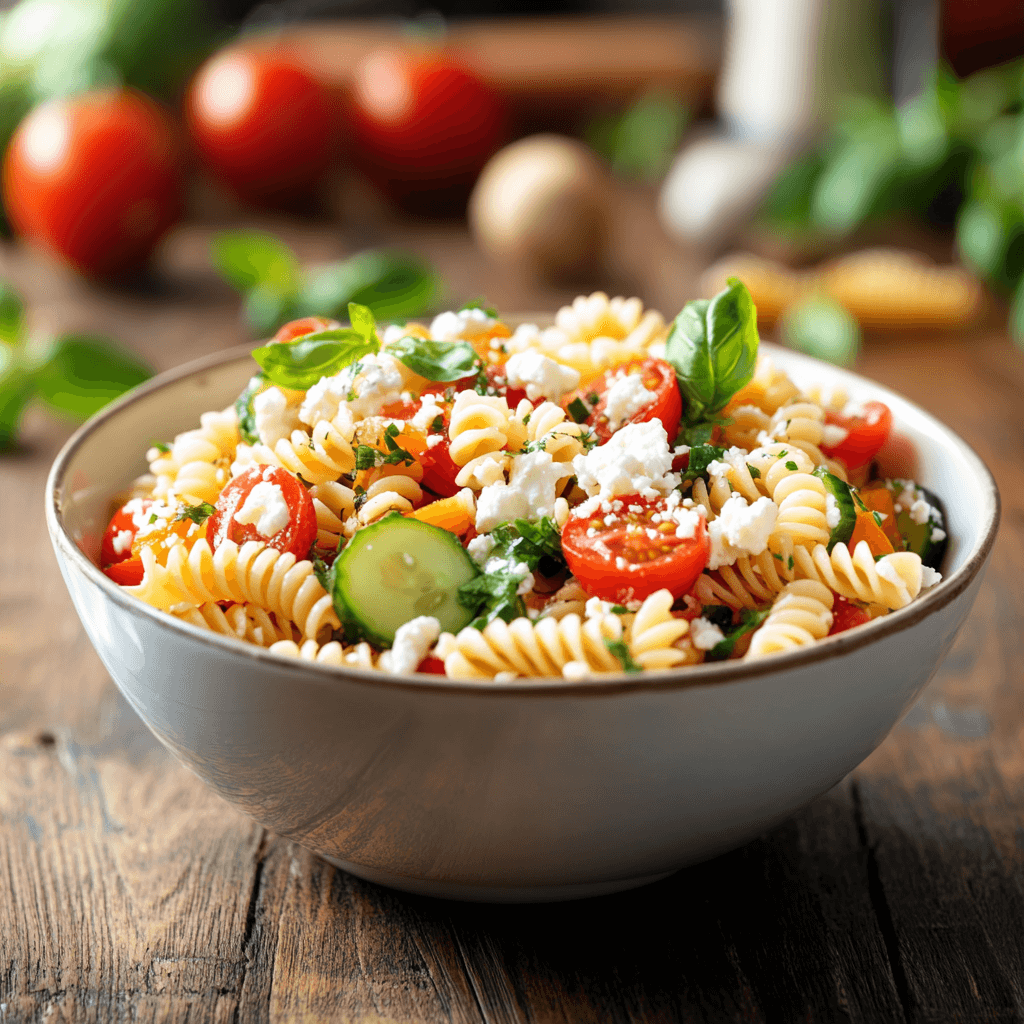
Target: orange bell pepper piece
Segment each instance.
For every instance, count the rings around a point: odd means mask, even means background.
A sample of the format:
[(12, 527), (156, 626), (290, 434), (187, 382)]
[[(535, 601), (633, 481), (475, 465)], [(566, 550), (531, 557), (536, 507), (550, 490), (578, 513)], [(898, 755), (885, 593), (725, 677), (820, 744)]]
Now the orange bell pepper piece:
[(858, 496), (866, 507), (870, 510), (879, 513), (882, 518), (881, 528), (892, 545), (894, 550), (904, 550), (905, 544), (897, 526), (892, 494), (882, 483), (862, 489), (858, 492)]
[(866, 540), (873, 555), (882, 555), (894, 552), (894, 548), (883, 530), (876, 521), (874, 512), (870, 511), (858, 511), (854, 530), (848, 545), (851, 552), (855, 550), (857, 545), (862, 541)]
[(473, 519), (461, 498), (457, 495), (450, 497), (436, 500), (408, 514), (420, 521), (439, 527), (460, 536), (464, 535), (473, 525)]

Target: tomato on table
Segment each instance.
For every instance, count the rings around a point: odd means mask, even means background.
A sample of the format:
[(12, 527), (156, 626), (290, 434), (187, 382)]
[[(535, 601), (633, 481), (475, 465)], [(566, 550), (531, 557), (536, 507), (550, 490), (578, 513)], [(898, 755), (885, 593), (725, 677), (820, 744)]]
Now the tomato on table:
[[(250, 541), (258, 541), (283, 552), (291, 552), (299, 560), (305, 559), (317, 537), (317, 524), (315, 508), (306, 488), (292, 474), (281, 468), (270, 466), (252, 466), (229, 482), (221, 492), (214, 511), (207, 522), (207, 534), (214, 549), (229, 539), (240, 545)], [(260, 533), (256, 524), (244, 524), (237, 521), (234, 515), (242, 508), (251, 491), (262, 482), (279, 487), (289, 513), (288, 523), (270, 537)]]
[(653, 397), (642, 407), (617, 425), (616, 430), (629, 423), (637, 423), (658, 419), (663, 423), (671, 443), (675, 439), (682, 412), (682, 403), (674, 368), (665, 360), (650, 358), (626, 363), (609, 370), (587, 387), (576, 392), (563, 403), (567, 410), (574, 400), (582, 401), (592, 411), (585, 421), (603, 443), (613, 434), (607, 412), (608, 392), (616, 383), (626, 377), (638, 375), (645, 389), (653, 393)]
[(652, 501), (635, 494), (615, 499), (623, 504), (621, 509), (609, 515), (600, 511), (591, 516), (571, 515), (562, 532), (562, 548), (570, 570), (589, 594), (620, 603), (634, 599), (640, 600), (665, 587), (677, 598), (687, 593), (707, 563), (710, 552), (706, 521), (702, 515), (692, 537), (676, 536), (677, 523), (669, 518), (656, 522), (651, 518), (666, 511), (665, 500)]
[(488, 159), (502, 144), (506, 135), (506, 112), (501, 98), (467, 69), (442, 54), (421, 54), (382, 50), (370, 54), (355, 68), (352, 95), (353, 156), (393, 197), (410, 203), (425, 192), (467, 190)]
[(183, 171), (176, 135), (169, 119), (155, 103), (138, 92), (109, 90), (48, 101), (35, 108), (20, 124), (7, 150), (3, 171), (4, 205), (17, 232), (40, 243), (85, 274), (106, 277), (144, 262), (167, 229), (177, 220), (182, 206)]
[(871, 615), (858, 604), (840, 595), (834, 595), (833, 616), (833, 623), (828, 635), (833, 635), (843, 632), (856, 626), (871, 621)]
[(280, 327), (272, 339), (270, 343), (287, 343), (304, 336), (326, 330), (332, 326), (336, 326), (336, 322), (324, 317), (316, 316), (311, 316), (291, 321)]
[(240, 197), (253, 202), (302, 198), (329, 168), (335, 156), (340, 125), (339, 108), (329, 90), (306, 71), (279, 54), (230, 50), (215, 56), (197, 72), (185, 103), (186, 120), (193, 139), (207, 167)]
[(826, 411), (825, 417), (826, 423), (840, 427), (848, 432), (843, 440), (833, 446), (822, 444), (821, 449), (827, 455), (841, 461), (852, 471), (868, 465), (876, 456), (889, 436), (892, 426), (892, 413), (885, 404), (877, 401), (863, 403), (863, 415), (846, 416), (841, 413)]

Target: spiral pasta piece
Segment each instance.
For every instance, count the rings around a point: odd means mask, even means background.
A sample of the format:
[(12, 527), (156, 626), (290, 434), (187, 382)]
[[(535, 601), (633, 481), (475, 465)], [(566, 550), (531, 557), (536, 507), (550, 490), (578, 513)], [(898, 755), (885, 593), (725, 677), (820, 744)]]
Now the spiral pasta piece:
[(775, 440), (787, 442), (805, 453), (816, 466), (823, 466), (845, 482), (847, 478), (845, 466), (824, 454), (819, 446), (826, 440), (828, 428), (825, 423), (825, 410), (813, 401), (800, 400), (779, 408), (771, 419), (767, 434)]
[(472, 390), (457, 393), (451, 412), (449, 426), (449, 455), (456, 466), (466, 466), (470, 461), (488, 453), (500, 451), (506, 447), (509, 439), (511, 414), (505, 398), (477, 394)]
[(884, 555), (876, 562), (867, 541), (860, 541), (851, 554), (846, 544), (840, 542), (835, 545), (830, 555), (824, 545), (817, 545), (811, 550), (798, 547), (794, 553), (796, 573), (798, 577), (821, 582), (835, 592), (849, 599), (880, 605), (891, 610), (903, 608), (920, 592), (923, 576), (921, 558), (914, 552), (897, 552)]
[(759, 355), (756, 363), (754, 375), (750, 382), (734, 394), (726, 408), (725, 415), (732, 416), (732, 410), (740, 406), (753, 405), (770, 416), (775, 414), (779, 408), (794, 401), (800, 395), (800, 390), (784, 371), (777, 368), (771, 358), (766, 355)]
[(356, 465), (355, 453), (351, 444), (331, 421), (321, 420), (314, 426), (312, 436), (300, 430), (295, 430), (288, 439), (281, 438), (272, 449), (262, 444), (253, 447), (253, 457), (257, 463), (274, 465), (287, 470), (311, 484), (322, 484), (353, 472)]
[(729, 414), (730, 421), (722, 427), (724, 443), (730, 447), (734, 446), (743, 448), (749, 451), (755, 449), (761, 442), (761, 435), (767, 433), (771, 424), (771, 417), (755, 405), (741, 405), (732, 409)]
[(318, 644), (316, 640), (305, 640), (301, 645), (290, 639), (284, 639), (270, 645), (269, 650), (273, 653), (316, 663), (340, 667), (345, 665), (343, 645), (337, 641), (331, 641), (322, 645)]
[(688, 633), (689, 625), (686, 619), (672, 617), (671, 610), (674, 599), (669, 589), (662, 589), (647, 597), (633, 619), (628, 629), (627, 644), (632, 658), (642, 669), (666, 669), (685, 664), (694, 664), (702, 658), (692, 645), (676, 646)]
[(535, 407), (526, 399), (520, 402), (515, 414), (515, 421), (523, 425), (524, 442), (534, 448), (542, 449), (552, 456), (554, 462), (571, 463), (574, 457), (585, 452), (581, 438), (583, 431), (582, 426), (568, 419), (564, 410), (553, 402), (545, 401)]
[(749, 660), (763, 657), (770, 654), (808, 645), (828, 635), (833, 622), (832, 610), (834, 602), (833, 592), (822, 583), (809, 579), (800, 579), (786, 585), (774, 603), (768, 616), (760, 628), (755, 631), (745, 658)]
[(267, 610), (250, 604), (234, 604), (225, 609), (214, 603), (208, 603), (195, 607), (190, 607), (175, 613), (176, 617), (195, 626), (261, 646), (267, 647), (279, 642), (291, 642), (295, 630), (291, 623), (279, 624)]
[(240, 439), (235, 409), (230, 407), (222, 411), (212, 411), (201, 414), (199, 428), (178, 434), (166, 452), (154, 447), (146, 454), (154, 481), (151, 492), (153, 497), (167, 501), (180, 497), (193, 503), (207, 501), (213, 503), (228, 478), (228, 467)]
[(248, 542), (240, 548), (232, 541), (223, 541), (213, 553), (206, 540), (198, 540), (187, 553), (184, 545), (175, 545), (168, 553), (166, 566), (161, 566), (150, 548), (143, 548), (141, 554), (144, 572), (142, 584), (126, 589), (135, 596), (164, 611), (178, 610), (183, 605), (200, 606), (207, 603), (227, 601), (256, 605), (274, 613), (278, 619), (292, 622), (303, 636), (312, 639), (324, 632), (341, 627), (331, 599), (314, 575), (312, 563), (307, 560), (299, 561), (289, 552), (283, 553), (258, 542)]
[(336, 548), (340, 537), (343, 533), (347, 518), (352, 515), (355, 509), (355, 493), (353, 489), (337, 481), (329, 481), (310, 488), (309, 493), (312, 499), (317, 519), (317, 545), (323, 549)]

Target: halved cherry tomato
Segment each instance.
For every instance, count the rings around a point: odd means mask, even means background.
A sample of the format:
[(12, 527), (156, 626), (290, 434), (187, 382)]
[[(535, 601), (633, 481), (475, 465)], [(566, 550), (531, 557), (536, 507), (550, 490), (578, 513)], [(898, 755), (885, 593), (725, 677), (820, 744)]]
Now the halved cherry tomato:
[[(207, 533), (215, 549), (228, 538), (239, 545), (249, 541), (258, 541), (283, 552), (291, 552), (298, 559), (305, 559), (317, 536), (316, 512), (311, 498), (303, 485), (286, 470), (271, 466), (252, 466), (227, 484), (218, 498), (216, 509), (207, 522)], [(255, 486), (263, 481), (279, 487), (289, 510), (289, 521), (281, 530), (269, 537), (259, 534), (256, 524), (242, 524), (233, 518)]]
[(847, 430), (847, 436), (836, 446), (821, 445), (822, 451), (831, 457), (842, 461), (850, 471), (867, 465), (873, 460), (888, 438), (892, 425), (892, 413), (884, 403), (873, 401), (864, 403), (865, 416), (849, 417), (828, 410), (825, 415), (826, 422)]
[(687, 593), (708, 562), (711, 547), (703, 515), (692, 538), (676, 536), (677, 524), (670, 519), (655, 523), (651, 517), (666, 510), (665, 500), (651, 501), (635, 494), (621, 497), (621, 509), (609, 515), (599, 512), (592, 516), (571, 515), (563, 530), (562, 547), (568, 566), (587, 592), (607, 600), (620, 602), (644, 598), (665, 587), (676, 597)]
[(834, 635), (864, 623), (871, 621), (871, 616), (865, 609), (839, 595), (834, 595), (833, 616), (833, 622), (829, 635)]
[[(148, 499), (142, 499), (136, 510), (130, 510), (127, 504), (114, 513), (102, 537), (100, 564), (104, 569), (112, 565), (132, 558), (132, 545), (139, 528), (135, 523), (134, 518), (137, 510), (145, 511), (155, 503)], [(127, 532), (131, 536), (127, 543), (122, 542), (120, 552), (114, 546), (114, 538)]]
[(136, 586), (142, 583), (144, 575), (144, 570), (141, 558), (136, 557), (121, 561), (106, 567), (102, 570), (109, 578), (119, 585), (124, 586)]
[(446, 674), (444, 663), (443, 659), (433, 656), (427, 656), (421, 661), (416, 670), (419, 673), (442, 675)]
[(640, 375), (644, 387), (655, 394), (649, 403), (618, 425), (616, 429), (628, 423), (639, 423), (659, 418), (666, 429), (670, 442), (675, 439), (682, 411), (682, 403), (674, 368), (664, 360), (650, 358), (621, 365), (607, 371), (594, 382), (570, 396), (563, 402), (565, 408), (577, 397), (593, 410), (586, 420), (602, 443), (610, 438), (613, 432), (606, 412), (607, 400), (606, 393), (616, 382), (625, 376)]
[(321, 316), (311, 316), (291, 321), (279, 328), (271, 343), (287, 343), (305, 335), (322, 331), (332, 326), (335, 322)]
[(458, 493), (462, 488), (456, 483), (456, 478), (461, 468), (454, 463), (450, 456), (448, 439), (444, 438), (440, 443), (426, 449), (421, 457), (424, 473), (422, 481), (423, 486), (441, 497), (449, 497)]

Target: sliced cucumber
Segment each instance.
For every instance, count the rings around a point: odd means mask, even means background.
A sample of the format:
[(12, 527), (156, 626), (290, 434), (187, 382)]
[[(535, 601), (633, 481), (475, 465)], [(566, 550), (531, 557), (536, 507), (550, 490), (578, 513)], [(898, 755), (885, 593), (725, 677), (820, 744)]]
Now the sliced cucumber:
[[(896, 526), (907, 545), (907, 550), (917, 553), (921, 557), (922, 563), (934, 569), (939, 569), (947, 548), (948, 540), (945, 533), (943, 512), (940, 499), (933, 493), (917, 484), (913, 484), (916, 498), (924, 500), (930, 507), (927, 518), (923, 523), (917, 523), (911, 517), (910, 510), (904, 508), (896, 514)], [(903, 493), (905, 481), (885, 481), (895, 500)]]
[(478, 574), (477, 568), (456, 537), (446, 530), (394, 513), (359, 531), (335, 561), (334, 605), (349, 638), (364, 638), (384, 646), (392, 645), (398, 627), (419, 616), (432, 616), (439, 620), (442, 630), (456, 632), (470, 622), (473, 613), (458, 602), (458, 588)]
[(836, 543), (848, 543), (853, 534), (856, 522), (856, 506), (851, 488), (846, 482), (831, 473), (821, 465), (813, 471), (813, 475), (822, 480), (827, 494), (832, 496), (838, 508), (840, 517), (838, 522), (834, 527), (830, 527), (830, 535), (827, 550), (831, 552)]

